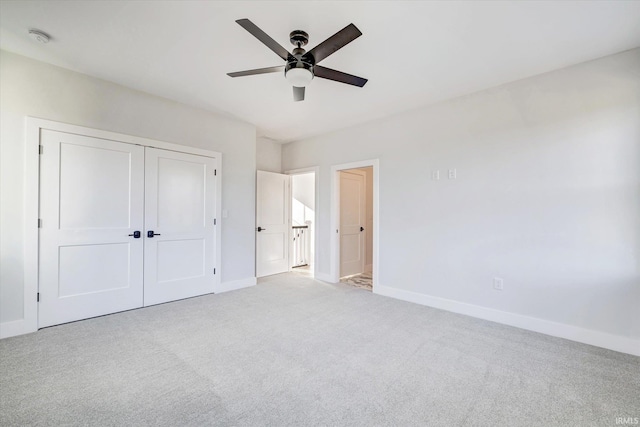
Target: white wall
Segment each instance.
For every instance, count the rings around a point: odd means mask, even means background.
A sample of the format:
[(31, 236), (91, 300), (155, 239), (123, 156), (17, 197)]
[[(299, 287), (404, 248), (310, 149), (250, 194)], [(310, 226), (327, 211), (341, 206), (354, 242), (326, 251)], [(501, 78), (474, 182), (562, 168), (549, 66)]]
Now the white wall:
[(261, 137), (262, 138), (257, 138), (256, 145), (256, 166), (257, 170), (267, 171), (271, 172), (282, 173), (281, 161), (282, 145), (271, 140), (270, 139)]
[[(283, 169), (320, 166), (320, 190), (317, 217), (321, 250), (316, 271), (330, 275), (330, 165), (379, 158), (380, 248), (379, 284), (397, 291), (397, 295), (429, 296), (519, 315), (518, 319), (545, 319), (547, 327), (621, 340), (621, 347), (638, 344), (636, 352), (640, 354), (640, 127), (640, 48), (616, 55), (512, 83), (432, 106), (315, 138), (283, 146)], [(495, 276), (504, 278), (504, 291), (493, 290), (492, 281)], [(449, 168), (457, 168), (457, 180), (448, 180), (444, 171)], [(442, 172), (439, 182), (429, 178), (434, 169)]]
[(222, 219), (222, 283), (250, 279), (254, 274), (255, 170), (255, 128), (251, 125), (222, 117), (212, 113), (133, 90), (108, 82), (46, 64), (0, 50), (0, 198), (0, 323), (21, 319), (23, 307), (23, 231), (25, 115), (218, 151), (223, 153), (222, 208), (228, 211), (228, 218)]

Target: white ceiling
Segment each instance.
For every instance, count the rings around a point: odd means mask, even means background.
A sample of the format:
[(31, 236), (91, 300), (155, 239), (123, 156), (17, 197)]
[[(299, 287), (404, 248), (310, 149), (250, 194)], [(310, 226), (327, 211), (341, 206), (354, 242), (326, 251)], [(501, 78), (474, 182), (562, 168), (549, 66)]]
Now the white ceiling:
[[(212, 111), (227, 114), (257, 125), (258, 135), (285, 142), (331, 131), (544, 72), (640, 46), (640, 1), (530, 2), (443, 2), (291, 1), (287, 2), (153, 1), (1, 1), (0, 6), (0, 48)], [(309, 49), (352, 22), (363, 32), (362, 36), (321, 63), (325, 66), (370, 79), (363, 89), (316, 78), (307, 89), (305, 102), (293, 103), (291, 89), (281, 74), (269, 74), (231, 79), (226, 72), (280, 65), (283, 61), (233, 21), (247, 17), (290, 51), (292, 47), (288, 40), (290, 30), (301, 29), (310, 33)], [(53, 41), (43, 46), (28, 38), (27, 28), (38, 28), (52, 35)]]

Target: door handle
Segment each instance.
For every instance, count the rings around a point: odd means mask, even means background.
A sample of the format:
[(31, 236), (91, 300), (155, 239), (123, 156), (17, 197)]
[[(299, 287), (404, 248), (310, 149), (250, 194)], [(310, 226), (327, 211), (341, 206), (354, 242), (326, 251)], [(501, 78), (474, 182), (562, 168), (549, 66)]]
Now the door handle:
[(147, 233), (147, 237), (149, 238), (153, 238), (155, 236), (160, 236), (161, 234), (156, 233), (155, 234), (153, 230), (149, 230)]
[(360, 232), (364, 231), (364, 229), (361, 225), (360, 230)]
[(257, 226), (257, 231), (260, 232), (264, 230), (266, 230), (266, 229), (259, 226), (258, 228)]
[(136, 239), (140, 238), (141, 236), (141, 232), (139, 231), (134, 231), (133, 234), (129, 234), (128, 236), (132, 236)]

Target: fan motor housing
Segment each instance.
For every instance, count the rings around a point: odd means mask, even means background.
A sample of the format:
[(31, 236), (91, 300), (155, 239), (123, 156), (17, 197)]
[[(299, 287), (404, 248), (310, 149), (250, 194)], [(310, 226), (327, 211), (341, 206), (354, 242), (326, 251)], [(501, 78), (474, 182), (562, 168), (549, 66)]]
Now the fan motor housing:
[(287, 63), (285, 67), (285, 75), (290, 69), (297, 68), (302, 68), (308, 70), (313, 74), (313, 64), (300, 60), (288, 62)]
[(297, 47), (301, 47), (307, 45), (309, 37), (307, 33), (301, 30), (295, 30), (290, 33), (290, 41), (293, 45)]

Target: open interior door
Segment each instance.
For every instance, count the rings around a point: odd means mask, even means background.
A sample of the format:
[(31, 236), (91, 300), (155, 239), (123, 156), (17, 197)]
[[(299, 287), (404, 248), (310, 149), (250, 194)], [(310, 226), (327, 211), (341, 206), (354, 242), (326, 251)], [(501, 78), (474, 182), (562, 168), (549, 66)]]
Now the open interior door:
[(340, 277), (363, 273), (365, 264), (365, 236), (363, 232), (366, 219), (365, 215), (366, 209), (365, 176), (364, 172), (356, 170), (340, 171)]
[(289, 267), (288, 257), (289, 251), (290, 221), (290, 176), (266, 171), (257, 171), (256, 210), (256, 276), (260, 277), (287, 272)]

